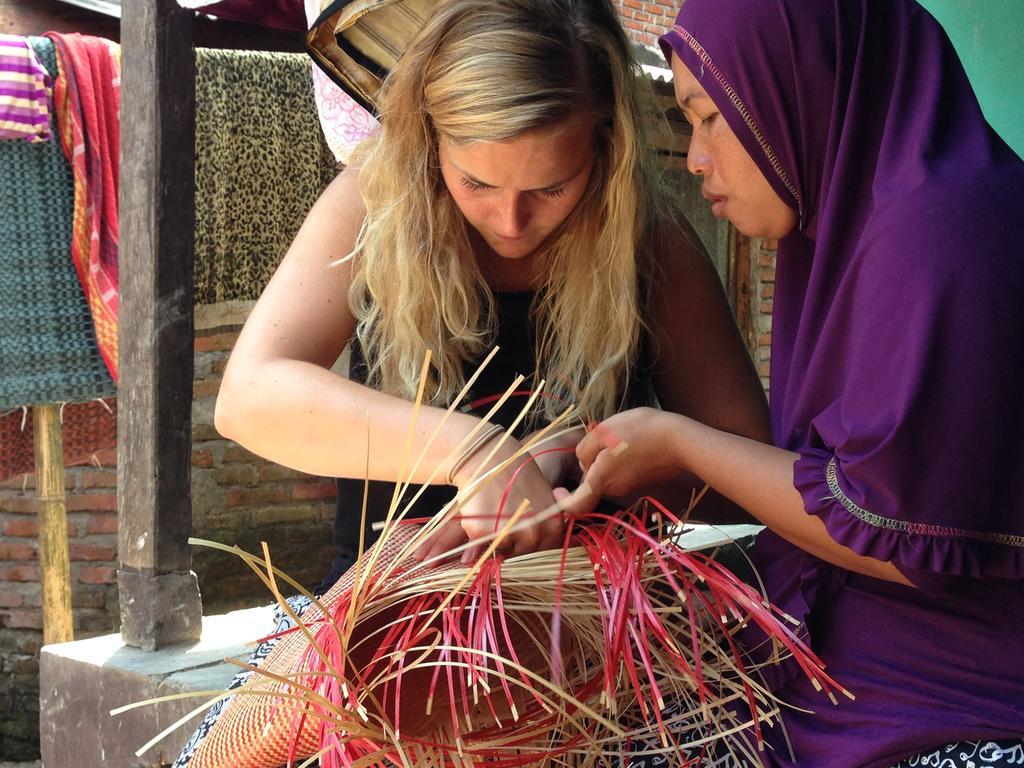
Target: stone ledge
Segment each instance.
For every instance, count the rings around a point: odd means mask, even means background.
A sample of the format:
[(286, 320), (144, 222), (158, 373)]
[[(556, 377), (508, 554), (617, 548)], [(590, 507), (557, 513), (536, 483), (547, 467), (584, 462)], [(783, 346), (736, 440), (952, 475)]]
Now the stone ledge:
[(225, 689), (239, 669), (224, 658), (247, 658), (254, 642), (273, 629), (272, 609), (265, 606), (204, 618), (200, 641), (149, 652), (125, 646), (119, 634), (42, 647), (40, 662), (40, 728), (42, 760), (46, 768), (130, 768), (171, 764), (203, 715), (199, 713), (140, 757), (134, 752), (164, 729), (203, 703), (208, 697), (189, 698), (148, 706), (113, 717), (109, 714), (112, 709), (146, 699), (183, 692)]

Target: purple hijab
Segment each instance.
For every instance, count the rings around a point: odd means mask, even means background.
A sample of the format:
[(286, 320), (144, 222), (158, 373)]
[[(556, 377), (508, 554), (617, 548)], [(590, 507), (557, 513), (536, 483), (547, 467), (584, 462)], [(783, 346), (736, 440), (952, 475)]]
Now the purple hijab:
[[(800, 226), (779, 243), (773, 318), (771, 397), (774, 443), (799, 454), (793, 478), (809, 513), (820, 517), (835, 540), (863, 554), (894, 563), (920, 590), (884, 583), (828, 566), (767, 532), (759, 540), (760, 565), (772, 599), (804, 622), (815, 648), (859, 700), (823, 716), (821, 700), (803, 692), (793, 670), (783, 664), (766, 675), (769, 683), (820, 715), (786, 717), (800, 766), (867, 765), (882, 767), (947, 740), (1024, 735), (1024, 582), (1024, 399), (1024, 165), (986, 123), (956, 53), (939, 25), (913, 0), (686, 0), (673, 29), (660, 39), (667, 56), (676, 55), (695, 75), (779, 196), (799, 214)], [(964, 651), (962, 643), (982, 626), (986, 642)], [(765, 761), (786, 764), (781, 748)]]

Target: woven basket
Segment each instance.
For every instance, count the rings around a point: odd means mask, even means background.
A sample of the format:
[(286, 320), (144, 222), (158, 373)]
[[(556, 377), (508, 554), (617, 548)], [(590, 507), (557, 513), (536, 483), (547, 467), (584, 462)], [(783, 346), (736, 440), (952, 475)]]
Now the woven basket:
[(565, 548), (506, 560), (486, 558), (469, 568), (453, 557), (427, 566), (405, 558), (418, 534), (418, 526), (395, 526), (320, 600), (329, 617), (315, 605), (302, 614), (299, 628), (282, 635), (262, 665), (235, 694), (191, 760), (189, 768), (277, 768), (319, 755), (323, 767), (414, 765), (425, 768), (496, 763), (505, 767), (552, 765), (581, 768), (615, 765), (639, 743), (646, 754), (661, 754), (679, 765), (714, 743), (750, 756), (761, 725), (775, 721), (779, 707), (732, 639), (737, 627), (756, 622), (783, 653), (792, 653), (816, 686), (831, 698), (838, 687), (763, 598), (710, 558), (644, 532), (649, 516), (624, 512), (626, 519), (597, 516), (586, 525), (575, 524)]
[[(291, 760), (301, 760), (317, 753), (323, 746), (322, 720), (305, 702), (288, 702), (290, 687), (274, 677), (306, 672), (317, 677), (323, 668), (306, 635), (300, 630), (280, 637), (268, 658), (231, 699), (189, 763), (190, 768), (241, 766), (248, 768), (278, 768)], [(348, 650), (350, 657), (346, 672), (354, 678), (373, 667), (371, 658), (379, 647), (380, 634), (398, 616), (403, 590), (410, 584), (412, 571), (396, 567), (396, 558), (414, 536), (414, 528), (407, 526), (399, 528), (378, 545), (379, 555), (368, 581), (382, 577), (379, 588), (371, 588), (375, 604), (390, 603), (384, 610), (360, 617)], [(401, 683), (403, 694), (397, 695), (385, 685), (378, 685), (367, 699), (400, 702), (400, 714), (385, 706), (386, 711), (371, 712), (371, 717), (400, 722), (407, 739), (445, 738), (453, 713), (441, 696), (429, 716), (424, 715), (424, 696), (434, 674), (426, 666), (405, 674)], [(547, 638), (544, 618), (527, 612), (512, 623), (511, 634), (517, 658), (527, 666), (543, 669)], [(498, 719), (513, 720), (509, 702), (493, 698), (494, 711), (482, 700), (469, 712), (458, 714), (468, 722)], [(359, 571), (353, 567), (320, 600), (329, 610), (352, 594)], [(314, 604), (301, 617), (301, 623), (314, 632), (322, 648), (324, 636), (334, 631)], [(415, 570), (417, 583), (453, 569), (466, 570), (452, 560), (432, 568)], [(511, 688), (517, 714), (527, 712), (533, 705), (526, 687)], [(372, 754), (376, 748), (353, 740), (348, 749)], [(475, 733), (479, 739), (492, 740), (491, 728), (482, 728)], [(510, 649), (499, 642), (497, 652), (508, 654)], [(473, 733), (467, 733), (467, 749), (472, 749)]]

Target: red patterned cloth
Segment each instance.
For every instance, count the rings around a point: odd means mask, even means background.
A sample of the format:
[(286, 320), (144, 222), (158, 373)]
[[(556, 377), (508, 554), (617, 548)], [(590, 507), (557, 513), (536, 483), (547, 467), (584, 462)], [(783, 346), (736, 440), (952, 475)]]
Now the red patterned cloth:
[(118, 338), (118, 207), (120, 76), (120, 46), (100, 37), (50, 32), (46, 35), (54, 42), (59, 71), (54, 91), (55, 110), (62, 147), (73, 170), (75, 195), (71, 256), (89, 304), (100, 352), (114, 381), (118, 380), (117, 360)]
[[(116, 399), (66, 404), (62, 412), (62, 429), (64, 465), (71, 466), (91, 463), (96, 453), (115, 447), (117, 434)], [(30, 407), (28, 411), (19, 409), (0, 415), (0, 480), (35, 472), (33, 420)]]

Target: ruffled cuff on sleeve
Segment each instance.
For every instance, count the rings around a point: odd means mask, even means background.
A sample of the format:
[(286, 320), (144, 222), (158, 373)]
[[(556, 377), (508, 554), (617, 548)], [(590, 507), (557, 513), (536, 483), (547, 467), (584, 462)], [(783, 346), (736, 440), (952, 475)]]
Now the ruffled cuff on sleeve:
[(794, 465), (794, 483), (803, 498), (806, 511), (822, 519), (829, 533), (836, 542), (860, 554), (893, 564), (913, 583), (926, 592), (941, 592), (952, 577), (997, 578), (1024, 578), (1024, 536), (936, 525), (902, 516), (887, 515), (863, 508), (853, 501), (839, 461), (830, 452), (806, 448)]

